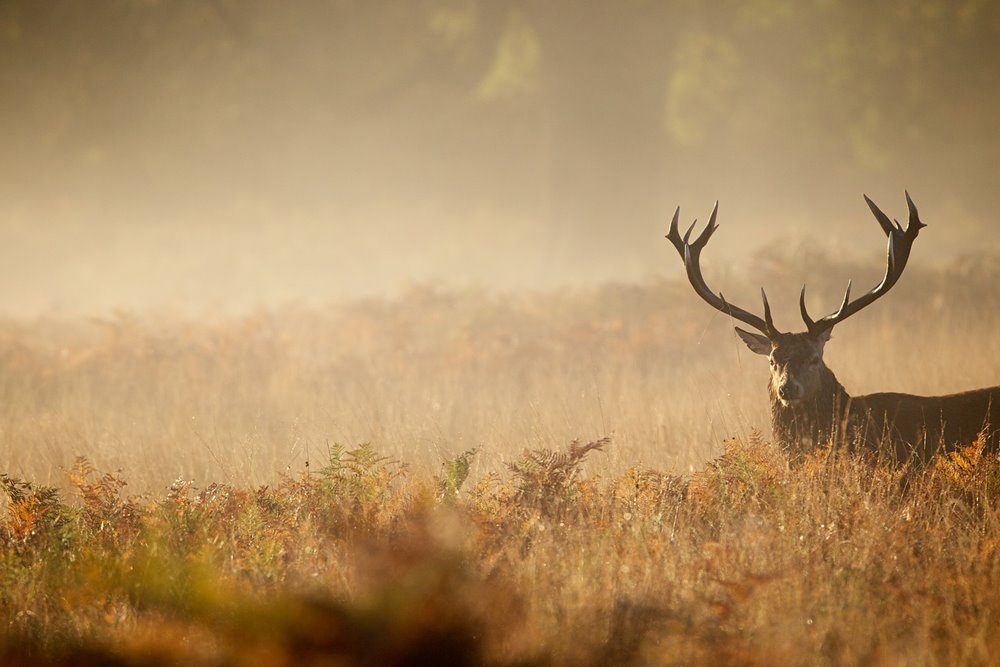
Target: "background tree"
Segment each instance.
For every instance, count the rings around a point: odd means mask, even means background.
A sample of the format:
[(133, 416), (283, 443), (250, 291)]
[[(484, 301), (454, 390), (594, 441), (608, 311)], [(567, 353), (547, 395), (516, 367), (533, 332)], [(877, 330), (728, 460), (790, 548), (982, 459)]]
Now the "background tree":
[(8, 0), (0, 5), (0, 78), (6, 97), (0, 108), (0, 231), (28, 223), (55, 236), (73, 225), (103, 233), (123, 225), (244, 230), (248, 224), (289, 226), (317, 247), (335, 240), (347, 249), (336, 261), (345, 266), (365, 248), (391, 255), (397, 276), (456, 272), (489, 277), (483, 266), (581, 276), (633, 275), (663, 267), (663, 249), (655, 243), (674, 204), (704, 208), (719, 197), (758, 233), (757, 241), (792, 230), (811, 231), (836, 221), (846, 232), (864, 227), (859, 192), (882, 196), (910, 187), (929, 219), (948, 219), (939, 240), (998, 242), (991, 220), (1000, 198), (995, 182), (1000, 102), (1000, 5), (982, 0), (891, 0), (875, 3), (846, 0), (642, 1), (492, 0), (304, 0), (290, 4), (252, 0), (93, 0)]

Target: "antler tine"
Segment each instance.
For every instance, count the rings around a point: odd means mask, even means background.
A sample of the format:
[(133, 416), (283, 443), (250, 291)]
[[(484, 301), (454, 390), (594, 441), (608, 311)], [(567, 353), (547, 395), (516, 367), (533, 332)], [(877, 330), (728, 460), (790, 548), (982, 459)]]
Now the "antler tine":
[(743, 309), (728, 303), (721, 294), (714, 293), (705, 282), (700, 269), (700, 253), (718, 227), (717, 221), (718, 202), (716, 202), (709, 221), (704, 230), (692, 242), (690, 238), (695, 226), (694, 222), (682, 238), (678, 228), (680, 208), (675, 211), (666, 237), (673, 245), (684, 262), (688, 279), (697, 294), (712, 307), (772, 337), (778, 334), (771, 321), (769, 308), (765, 296), (764, 301), (766, 320)]
[[(808, 331), (813, 331), (817, 323), (809, 316), (805, 301), (806, 284), (802, 285), (799, 302), (801, 315)], [(849, 280), (842, 302), (837, 311), (828, 317), (834, 318), (841, 314), (848, 305), (850, 298), (850, 294), (852, 287), (852, 281)]]
[(764, 288), (762, 287), (760, 291), (764, 310), (764, 320), (767, 328), (765, 332), (768, 336), (773, 338), (774, 335), (778, 333), (777, 330), (774, 326), (771, 311)]
[(803, 319), (810, 333), (818, 335), (836, 325), (875, 301), (889, 291), (900, 278), (908, 260), (913, 242), (925, 224), (921, 222), (915, 205), (907, 192), (905, 193), (909, 214), (908, 224), (905, 231), (898, 222), (894, 224), (867, 196), (863, 197), (888, 238), (887, 248), (886, 271), (879, 284), (854, 301), (850, 300), (850, 281), (842, 303), (837, 311), (814, 322), (808, 315), (805, 304), (805, 286), (800, 296), (800, 308)]
[(673, 215), (669, 226), (667, 235), (665, 235), (665, 238), (670, 239), (672, 236), (677, 234), (680, 211), (679, 205), (675, 210)]
[(697, 223), (697, 219), (695, 219), (688, 228), (685, 233), (683, 239), (685, 245), (689, 244), (690, 237)]
[[(810, 331), (815, 327), (816, 323), (809, 316), (805, 304), (805, 285), (803, 285), (800, 295), (800, 308), (803, 319)], [(852, 280), (849, 280), (843, 299), (840, 306), (836, 312), (826, 317), (835, 318), (840, 316), (848, 305), (850, 300), (850, 294), (852, 287)]]
[(668, 231), (666, 238), (671, 239), (672, 236), (678, 235), (678, 226), (680, 211), (680, 207), (678, 206), (675, 211), (672, 218)]
[(803, 320), (807, 327), (807, 330), (812, 331), (815, 325), (815, 321), (809, 316), (805, 303), (805, 296), (806, 286), (804, 283), (801, 289), (799, 302), (801, 315)]
[(852, 280), (849, 280), (847, 285), (842, 303), (837, 312), (838, 314), (842, 313), (849, 303), (850, 299), (850, 295), (852, 287)]
[(904, 193), (908, 208), (908, 213), (909, 215), (907, 233), (911, 229), (913, 230), (912, 234), (915, 236), (921, 228), (928, 226), (920, 221), (917, 209), (908, 192), (904, 189)]
[(890, 236), (896, 229), (889, 218), (866, 194), (862, 194), (864, 199), (886, 235)]
[(692, 245), (702, 249), (714, 233), (718, 228), (718, 225), (716, 221), (718, 209), (718, 201), (716, 201), (711, 214), (710, 219), (705, 228)]

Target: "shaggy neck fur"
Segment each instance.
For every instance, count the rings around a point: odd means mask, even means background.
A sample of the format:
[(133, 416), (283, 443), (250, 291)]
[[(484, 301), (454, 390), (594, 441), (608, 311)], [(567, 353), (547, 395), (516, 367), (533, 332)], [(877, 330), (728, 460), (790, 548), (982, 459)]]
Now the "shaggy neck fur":
[(777, 442), (795, 458), (799, 457), (834, 438), (845, 425), (851, 398), (831, 371), (824, 366), (821, 372), (820, 388), (812, 397), (794, 405), (786, 406), (777, 397), (773, 384), (768, 384), (772, 413), (772, 431)]

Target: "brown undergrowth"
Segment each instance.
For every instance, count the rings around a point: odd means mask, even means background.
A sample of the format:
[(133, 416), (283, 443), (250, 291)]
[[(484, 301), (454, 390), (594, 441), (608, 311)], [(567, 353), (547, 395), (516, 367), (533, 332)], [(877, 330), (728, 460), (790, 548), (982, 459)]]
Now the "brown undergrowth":
[[(682, 280), (545, 293), (491, 293), (415, 288), (392, 300), (360, 301), (317, 309), (292, 307), (222, 320), (117, 315), (95, 320), (0, 321), (0, 514), (0, 664), (368, 665), (995, 664), (1000, 651), (1000, 573), (997, 458), (972, 447), (938, 459), (922, 470), (903, 470), (832, 448), (816, 452), (794, 467), (751, 428), (767, 422), (766, 369), (743, 357), (727, 320), (707, 314)], [(995, 383), (999, 372), (1000, 267), (995, 262), (938, 270), (914, 268), (883, 308), (844, 326), (830, 346), (831, 365), (852, 392), (944, 393)], [(803, 265), (768, 261), (764, 285), (797, 283), (801, 275), (826, 277), (815, 294), (838, 298), (844, 282), (863, 268), (807, 259)]]
[(5, 475), (0, 479), (6, 498), (0, 541), (0, 651), (5, 664), (397, 665), (882, 664), (992, 664), (1000, 653), (999, 460), (971, 446), (907, 476), (828, 447), (796, 466), (757, 436), (728, 442), (722, 455), (688, 478), (637, 468), (609, 479), (581, 474), (585, 458), (610, 446), (609, 440), (571, 444), (565, 451), (529, 450), (502, 470), (468, 481), (472, 450), (444, 463), (437, 478), (424, 480), (370, 446), (330, 449), (323, 464), (258, 489), (215, 484), (200, 488), (180, 479), (164, 495), (131, 497), (120, 474), (100, 472), (82, 457), (66, 474), (71, 494)]

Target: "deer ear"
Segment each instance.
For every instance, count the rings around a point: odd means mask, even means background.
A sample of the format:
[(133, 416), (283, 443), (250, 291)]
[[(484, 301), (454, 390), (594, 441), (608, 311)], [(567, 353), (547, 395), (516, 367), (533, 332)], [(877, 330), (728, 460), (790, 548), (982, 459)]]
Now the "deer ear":
[(832, 327), (824, 330), (817, 336), (817, 340), (819, 341), (821, 345), (825, 345), (830, 339), (832, 335)]
[(737, 333), (749, 348), (752, 352), (762, 355), (769, 355), (772, 350), (772, 345), (770, 340), (767, 336), (746, 331), (738, 327), (734, 327)]

